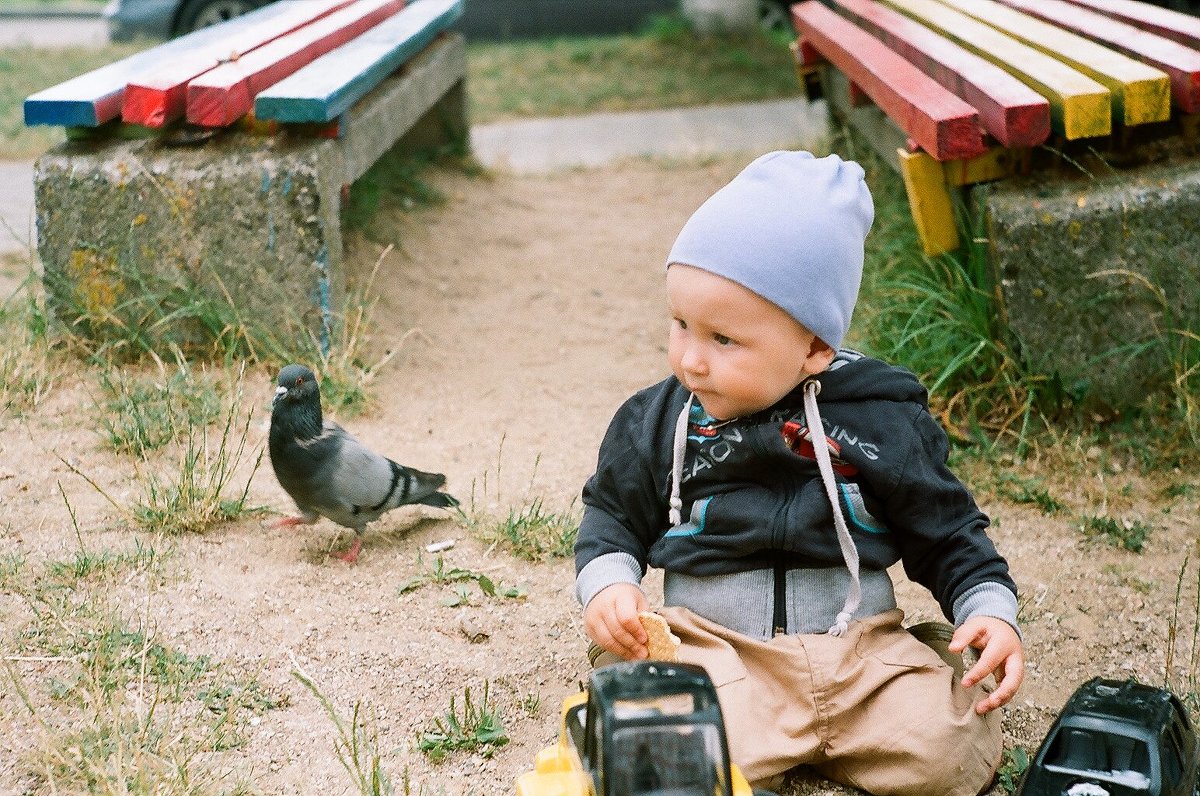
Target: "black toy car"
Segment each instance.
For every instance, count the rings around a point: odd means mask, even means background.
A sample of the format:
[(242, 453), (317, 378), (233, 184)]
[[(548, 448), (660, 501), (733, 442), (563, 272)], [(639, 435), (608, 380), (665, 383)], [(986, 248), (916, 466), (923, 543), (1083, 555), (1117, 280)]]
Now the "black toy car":
[(559, 741), (537, 754), (534, 770), (522, 774), (516, 781), (516, 796), (753, 796), (753, 791), (736, 765), (730, 763), (722, 715), (713, 683), (702, 667), (658, 661), (638, 661), (614, 664), (592, 671), (588, 690), (568, 697), (562, 705)]
[(1016, 792), (1020, 796), (1196, 796), (1200, 746), (1184, 706), (1170, 691), (1130, 681), (1119, 681), (1094, 678), (1083, 684), (1068, 700), (1035, 755)]

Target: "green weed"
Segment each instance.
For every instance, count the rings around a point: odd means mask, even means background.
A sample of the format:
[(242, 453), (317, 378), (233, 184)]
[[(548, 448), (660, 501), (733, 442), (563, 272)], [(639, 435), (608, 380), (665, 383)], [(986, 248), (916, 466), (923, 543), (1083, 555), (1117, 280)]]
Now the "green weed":
[[(1193, 594), (1185, 611), (1183, 610), (1185, 597), (1184, 584), (1191, 558), (1190, 553), (1185, 555), (1178, 572), (1172, 612), (1168, 627), (1163, 685), (1181, 698), (1188, 707), (1194, 719), (1200, 712), (1200, 672), (1197, 667), (1200, 662), (1200, 567), (1196, 571)], [(1187, 635), (1191, 636), (1186, 648), (1186, 659), (1181, 663), (1176, 659), (1179, 643)]]
[(1001, 766), (997, 772), (997, 778), (996, 785), (1006, 794), (1014, 794), (1021, 777), (1028, 768), (1030, 760), (1027, 750), (1022, 746), (1016, 746), (1012, 748), (1004, 750)]
[[(354, 704), (349, 721), (341, 715), (312, 679), (293, 658), (293, 668), (292, 675), (314, 695), (335, 727), (334, 751), (339, 761), (350, 777), (358, 793), (362, 796), (391, 796), (396, 792), (390, 777), (383, 768), (376, 723), (369, 710), (365, 710), (360, 701)], [(409, 794), (409, 784), (406, 770), (403, 783), (403, 793)]]
[[(401, 584), (396, 591), (401, 595), (431, 584), (456, 586), (455, 596), (446, 598), (443, 603), (451, 607), (469, 603), (469, 595), (459, 589), (465, 582), (474, 582), (486, 597), (502, 597), (512, 599), (524, 599), (528, 593), (522, 586), (501, 586), (483, 573), (457, 567), (447, 567), (442, 556), (438, 556), (431, 567), (426, 567), (418, 574)], [(418, 559), (419, 566), (423, 563)]]
[(1084, 516), (1082, 520), (1081, 530), (1087, 538), (1098, 538), (1110, 545), (1137, 553), (1141, 552), (1152, 528), (1139, 520), (1120, 520), (1105, 516)]
[(480, 702), (475, 703), (469, 687), (464, 688), (461, 717), (456, 706), (455, 697), (451, 697), (448, 711), (441, 717), (432, 720), (429, 727), (418, 736), (418, 748), (433, 762), (441, 762), (451, 752), (462, 750), (481, 753), (484, 757), (491, 757), (497, 747), (507, 744), (509, 739), (501, 722), (499, 711), (489, 704), (489, 682), (484, 680)]
[(542, 697), (540, 693), (531, 692), (524, 695), (520, 701), (520, 707), (527, 717), (532, 718), (537, 718), (540, 713), (542, 702)]

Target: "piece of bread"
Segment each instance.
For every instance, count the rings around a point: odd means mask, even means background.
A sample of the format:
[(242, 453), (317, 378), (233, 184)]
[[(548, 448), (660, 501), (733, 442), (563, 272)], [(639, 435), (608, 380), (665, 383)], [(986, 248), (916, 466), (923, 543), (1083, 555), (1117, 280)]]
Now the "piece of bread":
[(681, 640), (671, 632), (670, 627), (666, 619), (656, 613), (644, 611), (637, 615), (648, 636), (647, 644), (649, 652), (649, 659), (658, 661), (677, 662), (678, 657), (677, 651)]

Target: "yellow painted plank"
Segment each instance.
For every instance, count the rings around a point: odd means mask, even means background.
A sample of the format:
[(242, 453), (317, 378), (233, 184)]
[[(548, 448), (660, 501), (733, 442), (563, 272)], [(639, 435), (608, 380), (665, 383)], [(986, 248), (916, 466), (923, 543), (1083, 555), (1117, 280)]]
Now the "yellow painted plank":
[(940, 0), (945, 4), (996, 28), (1001, 31), (1046, 54), (1061, 60), (1107, 87), (1112, 94), (1114, 119), (1128, 126), (1168, 120), (1170, 116), (1170, 80), (1166, 73), (1074, 33), (992, 0)]
[(933, 256), (958, 249), (959, 241), (952, 205), (941, 163), (925, 152), (909, 152), (901, 148), (896, 151), (904, 183), (912, 215), (925, 255)]
[(886, 4), (924, 24), (1005, 70), (1045, 97), (1050, 104), (1052, 130), (1069, 140), (1109, 135), (1112, 129), (1111, 92), (1103, 85), (1059, 60), (1051, 57), (967, 15), (961, 13), (935, 0), (880, 0)]

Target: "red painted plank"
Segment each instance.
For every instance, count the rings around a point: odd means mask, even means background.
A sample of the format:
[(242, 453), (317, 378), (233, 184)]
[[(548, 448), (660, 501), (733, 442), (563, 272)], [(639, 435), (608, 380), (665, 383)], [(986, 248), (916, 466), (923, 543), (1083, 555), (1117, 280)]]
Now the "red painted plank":
[(858, 25), (877, 37), (944, 87), (974, 107), (985, 130), (1003, 145), (1010, 147), (1031, 147), (1042, 144), (1050, 134), (1050, 106), (1046, 99), (1002, 69), (910, 18), (870, 0), (833, 0)]
[(302, 3), (294, 3), (281, 14), (239, 31), (205, 47), (132, 76), (124, 91), (121, 114), (124, 121), (154, 127), (159, 127), (184, 115), (186, 108), (186, 89), (188, 82), (225, 62), (237, 60), (257, 48), (346, 6), (354, 0), (308, 0)]
[(1172, 97), (1178, 107), (1186, 113), (1200, 112), (1200, 53), (1177, 42), (1104, 15), (1060, 0), (999, 0), (1007, 5), (1084, 36), (1167, 73), (1170, 78)]
[(338, 46), (347, 42), (400, 10), (405, 0), (358, 0), (354, 4), (261, 47), (234, 62), (225, 63), (190, 82), (187, 89), (187, 120), (203, 126), (226, 126), (251, 110), (256, 94)]
[(1178, 42), (1191, 48), (1200, 48), (1200, 19), (1195, 16), (1135, 0), (1070, 0), (1076, 5), (1105, 14), (1126, 23)]
[(808, 0), (792, 7), (793, 23), (797, 31), (852, 82), (860, 87), (884, 113), (927, 153), (940, 161), (974, 157), (985, 151), (976, 110), (930, 78), (879, 40), (827, 8), (818, 0)]

